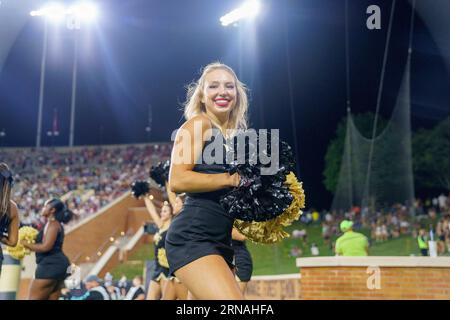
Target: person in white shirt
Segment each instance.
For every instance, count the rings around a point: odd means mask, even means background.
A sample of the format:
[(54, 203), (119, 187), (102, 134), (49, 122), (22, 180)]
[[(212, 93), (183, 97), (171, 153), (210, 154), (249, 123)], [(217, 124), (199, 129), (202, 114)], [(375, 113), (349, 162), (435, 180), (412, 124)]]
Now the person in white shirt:
[(133, 285), (128, 292), (124, 299), (125, 300), (145, 300), (145, 293), (144, 288), (142, 284), (143, 280), (141, 276), (136, 276), (133, 280)]
[(447, 198), (442, 192), (441, 194), (438, 198), (439, 208), (441, 212), (444, 211), (447, 207)]

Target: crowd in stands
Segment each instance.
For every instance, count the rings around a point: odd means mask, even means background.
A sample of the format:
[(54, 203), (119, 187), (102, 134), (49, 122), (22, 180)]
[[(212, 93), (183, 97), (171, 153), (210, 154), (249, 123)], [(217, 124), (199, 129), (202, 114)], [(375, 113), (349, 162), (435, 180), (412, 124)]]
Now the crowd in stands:
[[(420, 228), (426, 230), (428, 234), (428, 239), (437, 241), (437, 247), (438, 255), (450, 254), (450, 192), (447, 196), (442, 192), (440, 195), (426, 200), (416, 199), (413, 209), (401, 204), (396, 204), (384, 210), (380, 210), (372, 214), (363, 214), (368, 209), (362, 209), (356, 206), (346, 212), (332, 211), (324, 211), (320, 212), (313, 208), (305, 212), (301, 217), (301, 222), (307, 225), (314, 225), (321, 226), (322, 239), (324, 243), (332, 249), (334, 244), (332, 240), (341, 234), (339, 228), (339, 224), (342, 220), (347, 219), (353, 221), (355, 230), (366, 229), (370, 230), (369, 240), (371, 244), (383, 242), (398, 238), (405, 235), (415, 238), (419, 235)], [(317, 245), (308, 243), (308, 237), (307, 228), (298, 230), (294, 230), (292, 234), (293, 238), (299, 239), (301, 243), (311, 245), (311, 255), (319, 255)], [(303, 255), (301, 248), (294, 246), (291, 250), (290, 255), (296, 257)]]
[(96, 212), (129, 190), (131, 183), (138, 179), (148, 179), (150, 167), (160, 161), (167, 159), (170, 155), (171, 148), (170, 144), (148, 144), (146, 145), (129, 145), (105, 147), (84, 147), (68, 149), (62, 148), (18, 149), (9, 149), (5, 148), (0, 151), (0, 159), (8, 164), (14, 173), (15, 183), (11, 198), (18, 203), (22, 223), (40, 228), (43, 222), (40, 213), (45, 201), (52, 197), (61, 197), (76, 216), (69, 224), (74, 225), (84, 218)]
[(66, 287), (61, 290), (60, 300), (145, 300), (145, 289), (143, 285), (143, 280), (141, 276), (135, 276), (131, 282), (124, 274), (119, 280), (114, 280), (112, 275), (108, 272), (103, 279), (102, 279), (95, 275), (90, 275), (82, 282), (71, 283), (70, 279), (66, 280)]

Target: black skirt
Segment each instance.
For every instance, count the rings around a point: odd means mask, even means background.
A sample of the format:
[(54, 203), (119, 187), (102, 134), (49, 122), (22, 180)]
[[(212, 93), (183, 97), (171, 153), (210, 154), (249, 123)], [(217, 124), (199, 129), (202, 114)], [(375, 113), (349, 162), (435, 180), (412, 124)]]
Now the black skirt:
[(158, 282), (164, 279), (168, 279), (169, 277), (169, 269), (162, 267), (159, 263), (155, 261), (155, 267), (151, 275), (151, 280), (157, 282)]
[(250, 281), (252, 275), (253, 269), (253, 264), (251, 256), (245, 244), (246, 243), (238, 244), (237, 245), (237, 241), (233, 241), (233, 247), (235, 254), (236, 275), (241, 282), (246, 282)]
[(172, 277), (175, 271), (184, 266), (202, 257), (210, 255), (218, 255), (222, 256), (232, 270), (234, 268), (233, 261), (234, 251), (231, 246), (231, 235), (234, 219), (228, 216), (218, 202), (208, 199), (187, 197), (182, 210), (172, 221), (167, 233), (165, 246), (169, 267), (169, 273)]
[(37, 263), (37, 268), (35, 274), (35, 279), (40, 279), (65, 280), (70, 274), (69, 273), (70, 262), (68, 258), (61, 252), (57, 253), (42, 257), (41, 257)]

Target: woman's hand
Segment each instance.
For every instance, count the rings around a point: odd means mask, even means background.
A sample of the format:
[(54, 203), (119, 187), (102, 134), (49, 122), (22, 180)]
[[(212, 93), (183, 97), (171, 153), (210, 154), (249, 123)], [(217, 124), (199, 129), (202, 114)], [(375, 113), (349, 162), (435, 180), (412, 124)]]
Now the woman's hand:
[(240, 183), (240, 177), (238, 173), (234, 173), (233, 175), (230, 175), (230, 186), (234, 187), (238, 187)]
[(24, 247), (29, 249), (30, 243), (26, 240), (24, 239), (19, 242), (24, 246)]

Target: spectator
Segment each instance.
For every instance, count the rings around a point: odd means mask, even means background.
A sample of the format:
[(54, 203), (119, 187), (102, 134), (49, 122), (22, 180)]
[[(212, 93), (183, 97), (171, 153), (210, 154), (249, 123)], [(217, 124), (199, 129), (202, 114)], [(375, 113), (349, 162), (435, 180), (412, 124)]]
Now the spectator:
[(118, 288), (120, 289), (121, 295), (121, 296), (125, 297), (126, 293), (127, 293), (130, 287), (128, 283), (127, 277), (124, 275), (122, 275), (122, 276), (118, 283)]
[(296, 246), (293, 246), (290, 251), (290, 256), (293, 257), (298, 257), (302, 255), (302, 250)]
[(378, 220), (375, 229), (375, 241), (378, 242), (382, 242), (383, 240), (382, 229), (382, 225), (381, 220)]
[(442, 255), (445, 253), (446, 235), (445, 237), (444, 226), (443, 221), (439, 221), (437, 224), (436, 228), (437, 244), (437, 253), (438, 255)]
[(434, 197), (432, 200), (432, 205), (434, 209), (437, 209), (439, 206), (439, 202), (438, 197)]
[(143, 280), (141, 276), (136, 276), (133, 280), (133, 285), (128, 292), (124, 299), (125, 300), (145, 300), (145, 294), (144, 289), (142, 284)]
[(85, 300), (111, 300), (111, 299), (106, 288), (101, 285), (101, 280), (95, 275), (92, 275), (88, 276), (85, 282), (85, 286), (88, 291), (87, 295), (85, 296)]
[(387, 227), (385, 223), (384, 222), (381, 226), (381, 237), (382, 241), (387, 241), (388, 239), (388, 232)]
[(340, 227), (341, 231), (345, 233), (336, 240), (335, 250), (337, 255), (344, 256), (368, 256), (368, 240), (363, 234), (352, 231), (353, 224), (354, 223), (348, 220), (341, 221)]
[(319, 256), (319, 249), (315, 243), (312, 243), (310, 250), (311, 250), (311, 255), (314, 256)]
[(419, 248), (421, 252), (422, 256), (428, 256), (428, 238), (425, 229), (421, 228), (419, 232), (419, 234), (417, 238)]
[(311, 215), (312, 219), (312, 221), (315, 225), (316, 224), (319, 222), (320, 216), (319, 212), (317, 210), (313, 209), (313, 211)]
[(330, 226), (327, 222), (323, 222), (322, 225), (322, 236), (326, 245), (328, 246), (330, 243), (331, 235), (332, 231)]
[(447, 207), (447, 197), (442, 193), (441, 193), (438, 198), (439, 209), (441, 213), (444, 212)]
[(292, 234), (293, 238), (299, 239), (306, 243), (307, 243), (307, 230), (305, 229), (301, 229), (303, 230), (293, 230)]
[(61, 294), (60, 295), (59, 300), (71, 300), (72, 295), (71, 294), (70, 289), (66, 288), (62, 288), (61, 290)]

